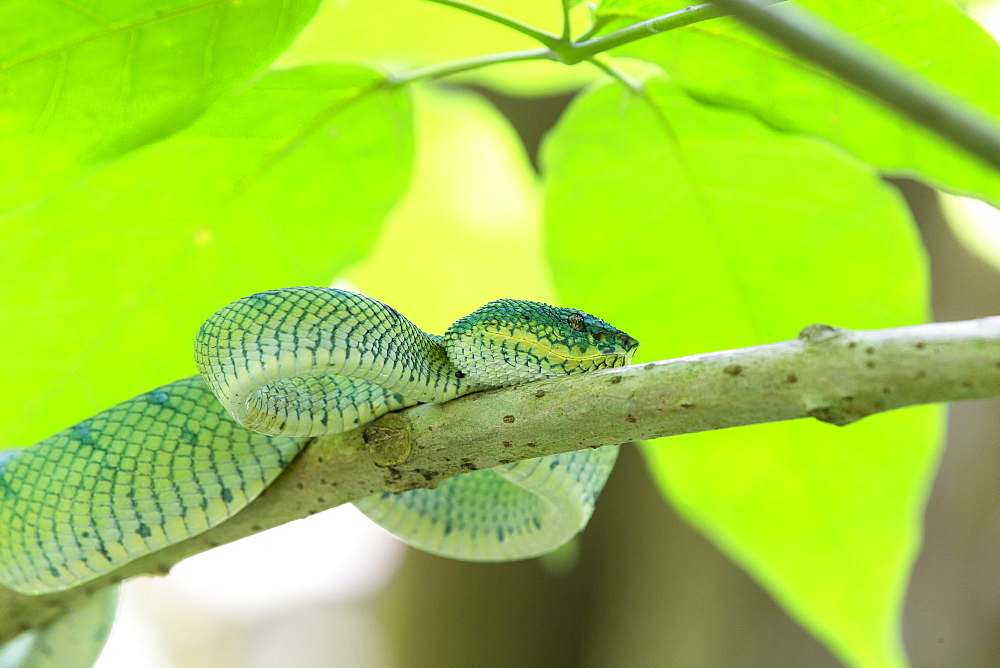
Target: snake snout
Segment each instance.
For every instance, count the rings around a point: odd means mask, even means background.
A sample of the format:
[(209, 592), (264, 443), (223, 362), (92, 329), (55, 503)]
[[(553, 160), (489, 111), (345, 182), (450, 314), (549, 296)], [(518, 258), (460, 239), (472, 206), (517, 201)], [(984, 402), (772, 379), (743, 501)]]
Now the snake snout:
[(617, 335), (618, 340), (623, 347), (629, 350), (633, 350), (641, 344), (638, 340), (623, 332), (619, 332)]
[(639, 344), (638, 340), (619, 330), (611, 330), (603, 333), (603, 337), (599, 339), (604, 345), (599, 347), (600, 354), (609, 360), (613, 360), (612, 366), (620, 366), (629, 364), (634, 353)]
[(640, 345), (638, 340), (621, 331), (613, 332), (612, 337), (608, 337), (613, 345), (607, 347), (602, 353), (608, 355), (620, 354), (624, 351), (625, 353), (630, 354)]

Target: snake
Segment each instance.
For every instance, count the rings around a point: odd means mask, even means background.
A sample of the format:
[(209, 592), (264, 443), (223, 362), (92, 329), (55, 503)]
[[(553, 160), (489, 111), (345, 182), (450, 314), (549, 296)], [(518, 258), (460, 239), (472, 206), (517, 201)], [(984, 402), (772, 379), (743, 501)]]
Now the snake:
[[(194, 354), (198, 374), (158, 387), (92, 416), (30, 447), (0, 452), (0, 584), (25, 594), (42, 594), (71, 588), (111, 572), (132, 561), (209, 530), (249, 505), (315, 437), (365, 426), (385, 413), (428, 402), (442, 403), (474, 392), (629, 364), (639, 341), (599, 318), (579, 310), (516, 299), (496, 299), (453, 323), (442, 336), (426, 333), (393, 308), (364, 294), (324, 287), (292, 287), (256, 293), (223, 306), (203, 323), (195, 337)], [(619, 446), (608, 446), (514, 462), (449, 478), (430, 489), (377, 493), (354, 502), (371, 519), (412, 546), (448, 558), (485, 562), (526, 559), (551, 552), (583, 530), (616, 460)]]

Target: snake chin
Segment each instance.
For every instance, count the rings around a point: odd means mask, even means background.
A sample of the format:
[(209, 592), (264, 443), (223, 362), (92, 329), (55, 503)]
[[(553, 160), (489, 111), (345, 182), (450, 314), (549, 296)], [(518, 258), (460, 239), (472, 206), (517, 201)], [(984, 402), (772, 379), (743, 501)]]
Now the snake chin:
[(580, 341), (579, 339), (571, 343), (567, 343), (555, 338), (541, 337), (526, 331), (513, 330), (509, 332), (497, 332), (493, 335), (498, 339), (505, 339), (517, 346), (528, 344), (536, 351), (548, 359), (558, 362), (584, 362), (590, 360), (625, 360), (626, 365), (630, 360), (638, 345), (637, 341), (620, 332), (628, 341), (621, 342), (613, 338), (610, 342), (606, 339), (613, 337), (616, 332), (602, 339), (602, 345), (598, 346), (589, 340)]
[(570, 368), (579, 368), (579, 371), (587, 371), (595, 369), (608, 368), (627, 365), (631, 362), (632, 352), (623, 353), (619, 352), (587, 351), (582, 354), (575, 354), (564, 346), (547, 346), (540, 342), (536, 342), (534, 348), (553, 364)]

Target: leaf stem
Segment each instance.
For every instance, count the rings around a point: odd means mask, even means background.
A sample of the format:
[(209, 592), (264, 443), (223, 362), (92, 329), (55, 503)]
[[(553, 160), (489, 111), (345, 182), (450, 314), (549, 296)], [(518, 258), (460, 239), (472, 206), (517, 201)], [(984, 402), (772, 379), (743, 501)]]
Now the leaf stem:
[(919, 77), (910, 73), (878, 52), (859, 42), (813, 14), (798, 7), (790, 7), (779, 13), (749, 0), (715, 0), (715, 5), (804, 58), (829, 71), (950, 142), (996, 168), (1000, 168), (1000, 128), (995, 121), (978, 110), (962, 104), (960, 100)]
[(476, 15), (512, 29), (534, 39), (549, 48), (554, 48), (561, 43), (560, 37), (556, 35), (498, 12), (461, 0), (426, 0), (434, 3), (450, 7)]
[[(641, 84), (616, 69), (612, 72), (609, 65), (594, 60), (594, 56), (608, 50), (650, 35), (681, 27), (723, 15), (716, 6), (708, 4), (694, 6), (647, 20), (597, 38), (574, 42), (571, 37), (570, 0), (562, 0), (564, 24), (562, 36), (557, 36), (491, 10), (460, 0), (426, 0), (431, 2), (459, 9), (509, 27), (542, 43), (545, 48), (485, 55), (420, 68), (390, 77), (390, 85), (399, 86), (418, 80), (438, 78), (500, 63), (547, 59), (571, 65), (589, 61), (633, 90), (641, 90)], [(597, 21), (588, 34), (598, 29), (602, 23)], [(764, 2), (781, 2), (785, 0), (760, 0)]]
[(397, 75), (390, 75), (388, 82), (390, 86), (400, 86), (419, 80), (434, 79), (496, 64), (524, 61), (554, 59), (553, 53), (548, 47), (528, 50), (499, 53), (462, 59), (416, 69)]
[(596, 67), (609, 76), (617, 80), (634, 93), (638, 95), (645, 95), (645, 89), (642, 83), (622, 70), (606, 62), (602, 58), (594, 56), (586, 61)]
[(562, 14), (563, 24), (561, 40), (564, 44), (568, 44), (572, 43), (572, 27), (570, 14), (572, 2), (572, 0), (562, 0)]

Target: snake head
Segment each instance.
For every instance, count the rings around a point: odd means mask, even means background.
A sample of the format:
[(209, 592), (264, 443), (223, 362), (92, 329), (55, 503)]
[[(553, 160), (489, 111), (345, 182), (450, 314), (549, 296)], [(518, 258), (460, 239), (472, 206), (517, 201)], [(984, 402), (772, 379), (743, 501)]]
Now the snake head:
[(457, 321), (446, 331), (443, 341), (453, 364), (473, 383), (496, 387), (629, 364), (639, 341), (597, 317), (576, 309), (560, 308), (537, 302), (508, 299), (501, 299), (489, 303)]

